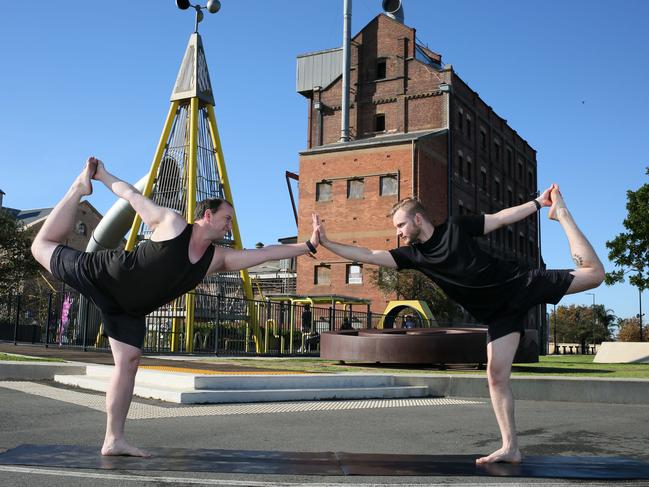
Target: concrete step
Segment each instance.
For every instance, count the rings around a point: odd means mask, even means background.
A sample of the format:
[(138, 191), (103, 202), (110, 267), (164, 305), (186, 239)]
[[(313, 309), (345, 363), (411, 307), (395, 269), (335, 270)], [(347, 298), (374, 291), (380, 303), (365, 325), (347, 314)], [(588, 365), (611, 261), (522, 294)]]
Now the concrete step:
[[(208, 376), (188, 373), (166, 372), (142, 369), (138, 371), (134, 391), (136, 396), (186, 404), (215, 403), (236, 403), (344, 399), (377, 399), (423, 397), (430, 395), (428, 386), (423, 385), (395, 385), (394, 377), (376, 374), (337, 374), (325, 375), (309, 374), (287, 375), (260, 375)], [(88, 375), (55, 375), (54, 380), (62, 384), (98, 391), (105, 392), (113, 366), (87, 366)]]
[[(163, 384), (170, 387), (220, 390), (247, 389), (275, 389), (313, 387), (319, 388), (340, 387), (386, 387), (396, 385), (394, 377), (389, 375), (381, 374), (284, 374), (277, 375), (265, 374), (204, 375), (195, 373), (162, 371), (150, 369), (139, 369), (136, 378), (136, 383), (156, 385)], [(86, 372), (87, 377), (108, 377), (112, 374), (113, 366), (92, 365), (87, 367)]]

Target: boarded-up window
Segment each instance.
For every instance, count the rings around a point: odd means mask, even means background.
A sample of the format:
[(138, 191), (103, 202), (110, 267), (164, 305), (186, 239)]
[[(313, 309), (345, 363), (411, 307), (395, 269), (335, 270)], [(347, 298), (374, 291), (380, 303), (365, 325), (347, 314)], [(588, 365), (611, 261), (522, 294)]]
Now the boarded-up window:
[(376, 63), (376, 75), (375, 79), (379, 80), (381, 79), (385, 79), (387, 70), (386, 69), (386, 60), (384, 59), (378, 59)]
[(362, 199), (364, 195), (364, 179), (352, 179), (347, 181), (347, 199)]
[(397, 193), (398, 184), (396, 175), (389, 175), (387, 176), (381, 176), (380, 181), (380, 195), (383, 196), (396, 195)]
[(349, 284), (362, 284), (362, 266), (357, 264), (348, 264), (346, 270), (346, 282)]
[(377, 114), (375, 117), (375, 126), (374, 130), (377, 132), (381, 132), (385, 131), (385, 114)]
[(314, 284), (319, 285), (326, 285), (330, 284), (331, 280), (331, 267), (324, 265), (314, 266)]
[(332, 186), (331, 182), (327, 182), (323, 181), (316, 184), (316, 201), (330, 201), (332, 198)]

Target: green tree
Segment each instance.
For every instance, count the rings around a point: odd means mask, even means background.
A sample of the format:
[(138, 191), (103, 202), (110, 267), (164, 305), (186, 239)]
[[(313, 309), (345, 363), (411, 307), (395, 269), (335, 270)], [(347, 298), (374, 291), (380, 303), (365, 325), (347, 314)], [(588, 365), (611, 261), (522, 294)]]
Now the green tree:
[(21, 223), (5, 210), (0, 209), (0, 295), (2, 295), (14, 292), (19, 292), (22, 285), (26, 280), (33, 278), (36, 274), (38, 269), (38, 265), (30, 253), (31, 239), (23, 230)]
[[(606, 284), (611, 285), (618, 282), (624, 282), (624, 275), (629, 274), (629, 283), (638, 288), (640, 294), (645, 289), (649, 288), (649, 182), (645, 184), (635, 191), (627, 190), (627, 216), (623, 222), (626, 231), (617, 235), (614, 239), (606, 242), (606, 246), (609, 250), (609, 259), (615, 263), (617, 269), (606, 274)], [(646, 170), (646, 174), (649, 175), (649, 166)]]
[(461, 307), (447, 297), (439, 287), (421, 272), (414, 270), (399, 271), (387, 268), (381, 268), (381, 270), (372, 272), (371, 277), (375, 284), (384, 295), (396, 294), (400, 299), (426, 301), (437, 321), (451, 321), (462, 320), (464, 315)]
[(557, 342), (564, 343), (594, 344), (611, 340), (612, 336), (612, 329), (617, 326), (617, 317), (613, 315), (611, 310), (607, 309), (603, 305), (589, 306), (583, 306), (571, 305), (557, 307), (556, 316), (551, 316), (550, 323), (551, 328), (550, 332), (550, 336), (554, 336), (554, 327), (556, 321), (557, 335)]

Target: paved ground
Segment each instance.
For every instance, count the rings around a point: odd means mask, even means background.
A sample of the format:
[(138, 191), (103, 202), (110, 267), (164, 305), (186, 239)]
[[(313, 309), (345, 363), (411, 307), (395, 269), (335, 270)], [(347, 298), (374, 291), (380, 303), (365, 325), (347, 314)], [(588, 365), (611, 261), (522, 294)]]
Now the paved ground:
[[(137, 399), (126, 427), (130, 441), (142, 447), (162, 447), (316, 452), (339, 451), (361, 453), (454, 454), (487, 453), (498, 447), (498, 430), (490, 405), (486, 399), (470, 399), (454, 401), (348, 401), (319, 403), (322, 408), (314, 409), (314, 403), (255, 405), (184, 406)], [(649, 461), (649, 439), (646, 434), (649, 417), (649, 405), (590, 404), (565, 402), (517, 401), (517, 418), (523, 452), (528, 455), (571, 455), (624, 456)], [(468, 486), (501, 485), (549, 486), (570, 485), (612, 485), (607, 483), (552, 480), (456, 477), (333, 477), (221, 474), (165, 471), (112, 471), (4, 466), (0, 465), (0, 484), (4, 486), (72, 486), (229, 485), (263, 487), (277, 484), (285, 487), (337, 485), (353, 486), (456, 485)], [(24, 444), (64, 444), (100, 446), (104, 431), (103, 394), (67, 389), (47, 381), (0, 383), (0, 452)], [(37, 353), (99, 363), (112, 363), (109, 354), (66, 351), (60, 349), (0, 344), (0, 351), (33, 355)], [(647, 482), (616, 482), (620, 485), (646, 486)]]
[[(141, 447), (167, 447), (322, 452), (331, 451), (426, 454), (458, 454), (487, 452), (497, 447), (497, 429), (490, 406), (484, 399), (460, 404), (444, 404), (420, 406), (344, 409), (280, 411), (261, 407), (258, 411), (223, 413), (216, 415), (195, 415), (196, 408), (213, 406), (170, 406), (174, 411), (171, 417), (129, 420), (127, 427), (130, 439)], [(649, 440), (646, 434), (649, 406), (519, 401), (516, 407), (523, 451), (529, 455), (621, 455), (649, 461)], [(385, 485), (407, 484), (426, 485), (502, 485), (570, 485), (582, 483), (525, 479), (412, 477), (294, 477), (271, 475), (212, 474), (187, 472), (118, 472), (45, 469), (0, 466), (4, 486), (86, 486), (117, 485), (123, 486), (154, 485), (312, 485), (334, 484)], [(42, 382), (27, 387), (30, 393), (0, 386), (0, 451), (26, 443), (100, 445), (103, 434), (105, 417), (102, 411), (90, 407), (32, 394), (40, 388), (52, 389), (52, 383)], [(102, 395), (76, 391), (76, 393), (101, 403)], [(635, 482), (628, 485), (647, 485)]]

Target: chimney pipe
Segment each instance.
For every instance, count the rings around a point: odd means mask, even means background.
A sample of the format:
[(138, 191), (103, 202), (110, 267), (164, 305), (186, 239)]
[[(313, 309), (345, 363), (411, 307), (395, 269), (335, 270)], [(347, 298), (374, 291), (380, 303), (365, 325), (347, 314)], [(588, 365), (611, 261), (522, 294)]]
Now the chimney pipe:
[(350, 85), (349, 78), (350, 74), (351, 58), (350, 54), (351, 46), (351, 16), (352, 0), (344, 0), (344, 15), (343, 38), (342, 95), (341, 140), (343, 142), (349, 141), (349, 109), (350, 103), (349, 98)]
[(404, 23), (404, 13), (402, 4), (401, 0), (382, 0), (382, 7), (388, 17), (396, 20), (401, 23)]

